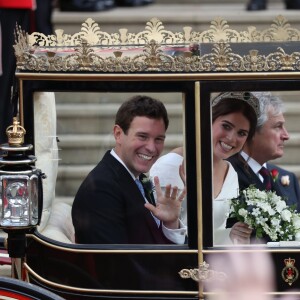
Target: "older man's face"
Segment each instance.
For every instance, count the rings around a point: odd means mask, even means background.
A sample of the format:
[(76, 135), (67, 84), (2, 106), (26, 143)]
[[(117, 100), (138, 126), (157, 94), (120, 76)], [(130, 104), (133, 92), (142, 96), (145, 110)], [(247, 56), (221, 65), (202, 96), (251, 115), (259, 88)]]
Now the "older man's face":
[(284, 142), (289, 139), (289, 135), (285, 127), (285, 120), (283, 114), (281, 113), (278, 115), (274, 115), (274, 110), (272, 106), (268, 113), (268, 119), (261, 129), (255, 133), (251, 146), (251, 156), (257, 161), (262, 164), (266, 162), (283, 156), (284, 152)]

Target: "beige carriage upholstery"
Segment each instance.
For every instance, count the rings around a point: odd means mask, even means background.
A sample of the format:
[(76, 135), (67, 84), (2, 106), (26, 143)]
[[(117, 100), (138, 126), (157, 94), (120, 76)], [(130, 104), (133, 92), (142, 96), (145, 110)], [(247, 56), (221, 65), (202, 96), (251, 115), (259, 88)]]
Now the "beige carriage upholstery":
[(41, 232), (45, 236), (57, 241), (65, 243), (75, 243), (74, 234), (74, 228), (72, 222), (71, 215), (71, 211), (72, 203), (68, 202), (69, 201), (64, 202), (62, 198), (59, 198), (59, 200), (55, 200), (52, 204), (51, 211), (48, 222), (47, 223)]
[(59, 151), (57, 143), (55, 93), (51, 92), (36, 92), (34, 96), (34, 117), (35, 139), (35, 154), (37, 158), (36, 167), (41, 170), (47, 177), (43, 181), (43, 206), (42, 219), (38, 229), (40, 233), (54, 240), (66, 243), (74, 243), (74, 229), (72, 224), (71, 211), (72, 204), (68, 198), (55, 198), (55, 188), (58, 170)]

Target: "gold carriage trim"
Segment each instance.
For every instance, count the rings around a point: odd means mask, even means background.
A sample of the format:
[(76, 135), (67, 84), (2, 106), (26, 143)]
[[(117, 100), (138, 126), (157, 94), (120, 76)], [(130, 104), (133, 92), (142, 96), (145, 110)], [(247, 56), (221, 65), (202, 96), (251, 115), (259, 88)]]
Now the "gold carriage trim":
[(180, 270), (179, 274), (182, 279), (188, 279), (190, 278), (197, 282), (221, 281), (224, 281), (228, 279), (228, 277), (226, 273), (213, 270), (209, 270), (209, 264), (204, 261), (204, 262), (199, 265), (199, 268), (191, 269), (184, 269)]
[(183, 32), (173, 32), (166, 30), (161, 21), (155, 17), (146, 23), (145, 30), (137, 33), (129, 33), (127, 29), (119, 29), (119, 32), (110, 34), (101, 30), (99, 25), (90, 17), (82, 24), (81, 31), (73, 35), (65, 34), (62, 29), (55, 30), (55, 34), (47, 36), (37, 32), (30, 34), (24, 32), (18, 25), (15, 32), (15, 43), (14, 47), (17, 64), (17, 71), (73, 72), (129, 73), (137, 72), (234, 72), (300, 71), (300, 52), (298, 51), (300, 43), (300, 30), (291, 27), (286, 18), (282, 16), (277, 16), (270, 28), (260, 31), (253, 26), (249, 26), (246, 31), (239, 32), (230, 28), (226, 20), (218, 18), (212, 21), (208, 30), (201, 32), (194, 32), (191, 27), (183, 27)]

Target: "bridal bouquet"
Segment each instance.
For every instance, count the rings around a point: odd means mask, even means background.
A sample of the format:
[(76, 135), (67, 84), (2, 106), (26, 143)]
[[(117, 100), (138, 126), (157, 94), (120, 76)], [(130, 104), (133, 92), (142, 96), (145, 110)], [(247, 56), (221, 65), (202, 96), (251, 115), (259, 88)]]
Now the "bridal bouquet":
[(267, 235), (273, 241), (288, 241), (295, 240), (295, 236), (300, 234), (300, 214), (296, 212), (293, 206), (288, 206), (284, 200), (274, 192), (270, 191), (261, 191), (252, 186), (251, 186), (241, 192), (239, 196), (230, 200), (230, 209), (229, 216), (247, 224), (256, 231), (256, 237), (261, 238)]

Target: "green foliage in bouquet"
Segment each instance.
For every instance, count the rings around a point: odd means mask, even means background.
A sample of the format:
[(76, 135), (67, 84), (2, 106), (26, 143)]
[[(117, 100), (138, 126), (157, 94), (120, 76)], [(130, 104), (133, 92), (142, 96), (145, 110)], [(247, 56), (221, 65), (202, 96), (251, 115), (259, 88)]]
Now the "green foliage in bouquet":
[(288, 206), (284, 200), (274, 192), (270, 191), (261, 191), (253, 186), (251, 186), (241, 191), (239, 196), (230, 200), (230, 209), (229, 216), (247, 224), (256, 231), (256, 237), (261, 238), (267, 235), (273, 241), (288, 241), (295, 240), (295, 236), (300, 233), (300, 214), (295, 211), (295, 206)]

